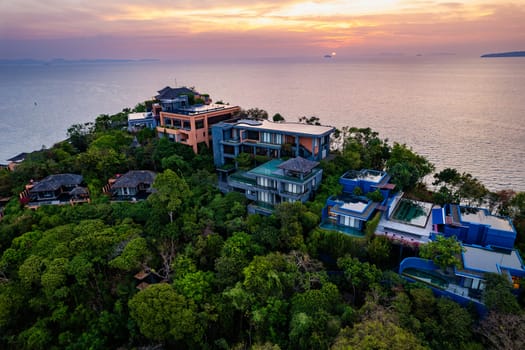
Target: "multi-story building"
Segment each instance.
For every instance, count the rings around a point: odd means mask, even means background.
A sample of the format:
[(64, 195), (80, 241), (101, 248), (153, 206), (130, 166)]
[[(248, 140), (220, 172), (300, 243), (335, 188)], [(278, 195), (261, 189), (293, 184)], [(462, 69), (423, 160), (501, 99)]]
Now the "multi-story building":
[(425, 283), (431, 287), (435, 294), (449, 297), (464, 305), (471, 303), (477, 307), (481, 312), (486, 312), (483, 303), (483, 295), (487, 273), (494, 273), (505, 276), (516, 292), (521, 288), (521, 282), (525, 275), (525, 267), (518, 251), (513, 248), (516, 236), (516, 231), (509, 218), (492, 215), (487, 209), (461, 206), (456, 204), (448, 204), (441, 208), (433, 208), (432, 214), (433, 231), (431, 235), (432, 240), (439, 236), (454, 237), (460, 242), (463, 249), (461, 254), (459, 267), (450, 267), (446, 270), (454, 273), (446, 272), (431, 261), (419, 258), (406, 258), (400, 263), (399, 273), (408, 280)]
[(471, 304), (475, 306), (480, 312), (484, 312), (483, 295), (486, 285), (486, 273), (493, 273), (499, 274), (507, 278), (514, 291), (518, 292), (522, 280), (525, 276), (525, 268), (519, 253), (513, 249), (505, 250), (462, 244), (463, 250), (460, 259), (460, 267), (448, 268), (454, 272), (446, 272), (429, 260), (414, 257), (406, 258), (400, 263), (399, 273), (409, 281), (423, 283), (430, 287), (436, 295), (448, 297), (465, 306)]
[(446, 237), (454, 236), (460, 241), (466, 244), (472, 244), (482, 246), (490, 246), (496, 248), (511, 249), (513, 248), (517, 233), (510, 219), (511, 218), (492, 215), (487, 209), (481, 208), (466, 207), (454, 204), (449, 204), (441, 208), (433, 209), (432, 215), (434, 227), (434, 231), (442, 234)]
[(233, 164), (240, 153), (247, 153), (253, 155), (262, 155), (270, 158), (293, 157), (300, 157), (314, 161), (319, 161), (327, 157), (330, 151), (330, 135), (335, 131), (334, 127), (296, 123), (278, 122), (271, 122), (267, 120), (240, 120), (236, 122), (218, 123), (212, 127), (214, 160), (216, 167), (221, 167), (229, 163)]
[(152, 106), (152, 114), (158, 119), (157, 131), (160, 137), (165, 136), (172, 141), (188, 145), (192, 147), (195, 153), (197, 153), (199, 143), (205, 143), (209, 148), (211, 140), (211, 127), (215, 124), (222, 122), (235, 120), (236, 115), (240, 112), (240, 107), (221, 104), (213, 104), (208, 95), (198, 93), (192, 89), (184, 88), (173, 88), (167, 87), (159, 91), (156, 99), (160, 102)]
[(249, 213), (257, 213), (265, 215), (271, 214), (275, 205), (284, 202), (305, 202), (311, 198), (314, 192), (320, 185), (322, 178), (322, 169), (318, 168), (319, 163), (315, 161), (311, 161), (300, 157), (296, 157), (285, 161), (278, 159), (274, 159), (246, 172), (239, 171), (227, 177), (228, 192), (234, 190), (245, 194), (248, 199), (254, 201), (248, 208)]
[(143, 113), (128, 113), (128, 131), (132, 132), (145, 128), (154, 129), (157, 125), (157, 121), (155, 117), (152, 112), (147, 112)]
[[(340, 177), (339, 182), (343, 187), (343, 194), (331, 196), (327, 201), (322, 213), (322, 228), (334, 230), (358, 236), (361, 235), (366, 223), (378, 209), (383, 209), (380, 202), (385, 202), (390, 197), (390, 191), (394, 189), (394, 185), (389, 183), (390, 176), (386, 172), (366, 169), (358, 171), (350, 170)], [(383, 200), (379, 202), (375, 202), (365, 196), (368, 194), (377, 190), (381, 193)]]

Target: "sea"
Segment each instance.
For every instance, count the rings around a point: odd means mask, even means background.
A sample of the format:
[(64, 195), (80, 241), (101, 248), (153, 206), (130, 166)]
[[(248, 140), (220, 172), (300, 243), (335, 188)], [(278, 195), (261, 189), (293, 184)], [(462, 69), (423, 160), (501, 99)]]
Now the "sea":
[(49, 147), (67, 137), (67, 130), (71, 125), (93, 121), (99, 114), (113, 114), (151, 98), (163, 87), (194, 86), (198, 92), (210, 94), (211, 98), (247, 109), (256, 107), (266, 110), (270, 116), (278, 112), (288, 121), (296, 122), (302, 116), (318, 116), (323, 124), (338, 127), (369, 127), (391, 142), (404, 143), (433, 162), (438, 170), (449, 167), (471, 174), (493, 191), (505, 189), (525, 191), (525, 58), (491, 58), (438, 56), (383, 56), (348, 58), (314, 58), (207, 61), (57, 62), (42, 64), (0, 64), (0, 164), (16, 154)]

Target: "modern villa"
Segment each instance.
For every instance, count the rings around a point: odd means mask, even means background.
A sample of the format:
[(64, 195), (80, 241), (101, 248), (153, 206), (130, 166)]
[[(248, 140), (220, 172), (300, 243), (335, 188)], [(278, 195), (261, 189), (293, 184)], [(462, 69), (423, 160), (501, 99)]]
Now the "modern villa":
[(143, 113), (128, 113), (128, 131), (131, 132), (144, 128), (148, 128), (153, 129), (157, 126), (157, 120), (152, 112), (147, 112)]
[(209, 147), (211, 143), (211, 127), (216, 124), (222, 122), (235, 120), (236, 114), (240, 111), (240, 107), (221, 104), (213, 104), (208, 95), (200, 94), (191, 89), (185, 88), (174, 88), (166, 87), (159, 91), (156, 98), (160, 103), (153, 105), (153, 114), (158, 120), (157, 132), (160, 137), (165, 136), (172, 141), (184, 144), (192, 147), (195, 153), (198, 153), (198, 143), (204, 143)]
[(109, 180), (107, 185), (103, 188), (103, 192), (110, 195), (113, 200), (133, 201), (146, 199), (152, 192), (152, 185), (156, 177), (156, 173), (148, 170), (131, 170), (124, 174), (115, 176), (116, 177)]
[(381, 192), (384, 198), (388, 198), (390, 191), (396, 188), (394, 184), (389, 183), (390, 177), (386, 172), (382, 171), (366, 169), (358, 170), (351, 170), (342, 175), (339, 182), (343, 187), (343, 192), (348, 193), (353, 193), (356, 188), (359, 188), (361, 193), (364, 194), (378, 190)]
[[(340, 177), (339, 182), (343, 187), (343, 194), (328, 198), (322, 213), (322, 228), (339, 231), (348, 234), (362, 236), (367, 221), (379, 210), (385, 210), (383, 205), (388, 199), (390, 195), (390, 191), (394, 189), (395, 185), (389, 183), (390, 176), (386, 172), (366, 169), (358, 171), (351, 170), (347, 172)], [(383, 198), (382, 202), (375, 202), (364, 195), (377, 190), (380, 192)]]
[(512, 249), (516, 238), (516, 231), (510, 219), (510, 218), (492, 215), (487, 209), (469, 207), (452, 204), (448, 204), (441, 208), (434, 209), (432, 215), (434, 227), (434, 231), (442, 234), (446, 237), (455, 236), (460, 241), (466, 244), (472, 244), (482, 246), (490, 246), (495, 248)]
[(433, 228), (430, 238), (432, 239), (439, 235), (446, 237), (455, 237), (461, 244), (464, 250), (461, 254), (461, 268), (453, 268), (453, 274), (444, 272), (431, 261), (418, 258), (406, 258), (400, 263), (399, 273), (408, 280), (422, 282), (430, 286), (437, 295), (447, 296), (464, 305), (474, 303), (480, 311), (484, 310), (482, 295), (485, 288), (485, 273), (495, 273), (505, 276), (516, 290), (520, 288), (520, 279), (525, 277), (525, 268), (518, 252), (513, 248), (516, 235), (516, 231), (509, 218), (491, 215), (487, 209), (467, 207), (454, 204), (448, 204), (441, 208), (432, 208), (432, 220)]
[(212, 126), (214, 159), (215, 165), (219, 169), (225, 165), (234, 163), (237, 156), (241, 153), (264, 156), (271, 158), (292, 157), (300, 157), (314, 161), (319, 161), (326, 158), (330, 151), (330, 135), (335, 131), (333, 127), (298, 123), (276, 122), (265, 120), (240, 120), (236, 122), (224, 122)]
[(278, 159), (274, 159), (246, 172), (238, 171), (227, 177), (227, 191), (237, 191), (242, 193), (253, 202), (248, 208), (248, 212), (252, 214), (256, 213), (264, 215), (270, 215), (273, 211), (275, 205), (284, 202), (294, 202), (298, 201), (305, 202), (311, 198), (314, 192), (320, 185), (322, 178), (322, 169), (318, 168), (319, 163), (315, 161), (311, 161), (300, 157), (296, 157), (285, 161)]
[(49, 204), (53, 205), (71, 203), (71, 204), (89, 201), (89, 192), (83, 183), (83, 176), (75, 174), (66, 173), (50, 175), (39, 181), (28, 184), (23, 192), (19, 196), (22, 203), (26, 204), (31, 208), (35, 208), (41, 205)]
[(484, 308), (482, 297), (485, 286), (485, 273), (495, 273), (505, 276), (517, 291), (520, 287), (520, 279), (525, 277), (525, 268), (519, 253), (515, 250), (497, 250), (485, 247), (463, 244), (464, 250), (461, 254), (461, 268), (453, 268), (453, 273), (445, 272), (429, 260), (414, 257), (405, 259), (400, 263), (399, 273), (405, 278), (413, 282), (421, 282), (431, 287), (435, 294), (448, 297), (465, 306), (471, 302), (482, 312)]
[(432, 213), (433, 203), (426, 202), (405, 198), (404, 193), (400, 192), (389, 198), (385, 205), (386, 208), (377, 227), (376, 234), (385, 236), (397, 244), (408, 246), (417, 246), (429, 242), (433, 228), (432, 223)]

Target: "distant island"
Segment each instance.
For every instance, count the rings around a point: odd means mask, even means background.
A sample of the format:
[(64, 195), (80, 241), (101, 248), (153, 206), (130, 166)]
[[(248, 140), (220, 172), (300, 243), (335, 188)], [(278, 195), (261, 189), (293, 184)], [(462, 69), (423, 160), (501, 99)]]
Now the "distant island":
[(508, 57), (525, 57), (525, 51), (514, 51), (512, 52), (495, 53), (485, 54), (480, 57), (482, 58), (489, 58)]

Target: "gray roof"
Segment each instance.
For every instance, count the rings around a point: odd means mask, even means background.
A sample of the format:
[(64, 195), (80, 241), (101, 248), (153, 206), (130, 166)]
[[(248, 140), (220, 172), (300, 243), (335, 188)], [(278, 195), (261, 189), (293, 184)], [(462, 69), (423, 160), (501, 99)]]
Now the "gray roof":
[(132, 170), (118, 177), (112, 186), (112, 188), (132, 188), (136, 187), (140, 184), (151, 184), (155, 181), (156, 173), (148, 170)]
[(157, 92), (160, 93), (155, 97), (159, 100), (175, 99), (181, 95), (194, 94), (198, 94), (198, 93), (190, 89), (185, 87), (177, 88), (172, 88), (168, 86)]
[(87, 188), (83, 187), (77, 186), (68, 193), (72, 196), (76, 196), (88, 194), (88, 192)]
[(466, 250), (462, 253), (464, 268), (466, 270), (473, 269), (478, 271), (498, 273), (500, 268), (510, 268), (525, 271), (518, 253), (514, 250), (507, 252), (496, 251), (484, 248), (466, 245), (462, 245)]
[(278, 167), (281, 169), (288, 171), (296, 172), (301, 173), (306, 173), (310, 171), (316, 167), (320, 163), (316, 161), (311, 161), (301, 157), (297, 157), (288, 160), (282, 163)]
[(38, 182), (36, 182), (30, 192), (54, 191), (58, 189), (63, 186), (76, 186), (82, 183), (83, 179), (81, 175), (67, 173), (63, 174), (58, 174), (50, 175), (42, 180)]
[(7, 161), (12, 162), (19, 162), (24, 160), (28, 154), (28, 153), (23, 152), (9, 159), (7, 159)]

